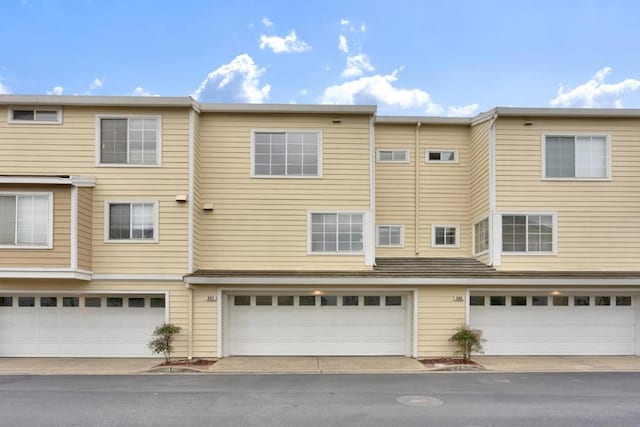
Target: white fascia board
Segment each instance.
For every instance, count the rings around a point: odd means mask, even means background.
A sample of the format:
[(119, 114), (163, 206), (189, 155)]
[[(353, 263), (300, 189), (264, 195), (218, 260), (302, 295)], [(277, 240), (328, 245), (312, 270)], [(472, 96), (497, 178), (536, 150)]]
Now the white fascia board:
[(65, 95), (0, 95), (0, 105), (26, 105), (35, 106), (39, 105), (72, 106), (129, 106), (152, 107), (193, 107), (198, 104), (190, 97), (155, 97), (127, 96), (87, 96)]
[(472, 122), (472, 118), (466, 117), (448, 117), (426, 116), (376, 116), (375, 121), (376, 124), (402, 124), (415, 125), (418, 123), (425, 125), (433, 124), (452, 125), (462, 125), (469, 126)]
[(91, 280), (120, 281), (118, 280), (127, 281), (183, 281), (183, 276), (179, 274), (94, 274)]
[(96, 178), (92, 176), (71, 176), (71, 184), (77, 187), (95, 187), (96, 183)]
[(188, 284), (243, 285), (355, 285), (369, 285), (373, 286), (398, 285), (414, 286), (419, 285), (431, 286), (440, 285), (480, 285), (484, 286), (495, 285), (548, 285), (552, 286), (567, 285), (578, 285), (635, 286), (640, 285), (640, 278), (614, 278), (608, 279), (586, 278), (503, 278), (499, 277), (493, 278), (428, 278), (406, 277), (307, 277), (284, 276), (280, 277), (185, 277), (184, 281)]
[(28, 184), (51, 185), (73, 185), (77, 187), (95, 187), (96, 182), (96, 178), (91, 176), (27, 176), (13, 175), (15, 176), (0, 176), (0, 184)]
[(372, 105), (333, 105), (311, 104), (249, 104), (221, 103), (217, 104), (209, 103), (200, 104), (200, 110), (205, 113), (208, 112), (234, 113), (314, 113), (337, 114), (363, 114), (370, 115), (375, 114), (378, 106)]
[(495, 107), (496, 114), (503, 117), (592, 117), (610, 117), (614, 118), (625, 117), (640, 117), (640, 109), (614, 108), (530, 108), (508, 107)]
[(20, 279), (24, 278), (29, 279), (73, 279), (86, 281), (90, 281), (92, 278), (92, 273), (84, 270), (58, 269), (22, 269), (4, 268), (0, 270), (0, 278), (7, 278)]

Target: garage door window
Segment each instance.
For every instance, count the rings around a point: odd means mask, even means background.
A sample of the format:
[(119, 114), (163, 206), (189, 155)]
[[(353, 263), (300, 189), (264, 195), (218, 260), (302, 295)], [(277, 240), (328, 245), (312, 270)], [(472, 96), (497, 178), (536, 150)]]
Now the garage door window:
[(568, 306), (569, 304), (569, 297), (565, 296), (554, 296), (553, 299), (553, 305), (556, 306)]
[(63, 307), (79, 307), (79, 297), (63, 297)]
[(108, 297), (107, 300), (107, 307), (111, 307), (116, 308), (123, 307), (123, 298), (119, 297)]
[(150, 307), (153, 308), (164, 308), (165, 306), (165, 298), (163, 297), (154, 297), (150, 298)]
[(364, 299), (364, 305), (367, 306), (379, 306), (380, 304), (380, 297), (378, 296), (365, 296)]
[(321, 299), (321, 305), (324, 306), (336, 306), (337, 304), (337, 296), (322, 296)]
[(345, 306), (358, 306), (359, 304), (359, 297), (357, 296), (343, 296), (342, 299), (342, 305)]
[(234, 305), (237, 306), (249, 306), (251, 302), (251, 296), (237, 295), (235, 296), (234, 297)]
[(13, 305), (13, 298), (9, 296), (0, 296), (0, 307), (12, 307)]
[(255, 297), (256, 301), (256, 305), (259, 306), (271, 306), (272, 304), (272, 300), (273, 300), (272, 296), (257, 296)]
[(514, 306), (526, 306), (527, 304), (527, 297), (525, 296), (512, 296), (511, 299), (511, 305)]
[(278, 296), (277, 298), (277, 302), (278, 306), (293, 306), (294, 304), (294, 297), (292, 296)]
[(143, 298), (128, 298), (128, 307), (133, 308), (144, 308), (145, 306), (145, 299)]
[(85, 307), (90, 308), (97, 308), (101, 307), (101, 298), (99, 297), (85, 297)]
[(402, 304), (402, 297), (400, 296), (386, 296), (385, 299), (385, 305), (388, 306), (401, 306)]
[(57, 298), (55, 297), (41, 297), (40, 300), (40, 306), (43, 307), (56, 307), (57, 305)]
[(632, 298), (629, 296), (617, 296), (616, 299), (616, 306), (631, 306)]
[(595, 305), (598, 306), (610, 306), (611, 304), (611, 298), (608, 296), (596, 296), (595, 299)]
[(483, 296), (470, 296), (470, 298), (469, 302), (471, 306), (484, 306), (485, 304), (485, 297)]
[(590, 297), (588, 296), (575, 296), (574, 299), (574, 306), (589, 306), (590, 304)]
[(547, 306), (548, 304), (548, 297), (546, 296), (532, 296), (532, 306)]
[(490, 296), (490, 305), (493, 306), (505, 306), (506, 304), (506, 297), (504, 296)]
[(19, 297), (18, 299), (18, 303), (19, 307), (35, 307), (35, 298), (33, 297)]
[(314, 296), (300, 296), (299, 299), (299, 305), (302, 306), (315, 306), (316, 304), (316, 297)]

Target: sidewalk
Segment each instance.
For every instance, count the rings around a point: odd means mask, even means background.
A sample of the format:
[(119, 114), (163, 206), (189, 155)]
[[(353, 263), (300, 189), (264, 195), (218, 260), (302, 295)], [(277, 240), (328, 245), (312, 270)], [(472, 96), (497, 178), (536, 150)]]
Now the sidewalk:
[(0, 375), (19, 375), (23, 374), (36, 375), (119, 375), (138, 374), (143, 373), (163, 361), (158, 358), (0, 358)]
[(488, 371), (511, 372), (607, 372), (618, 371), (622, 372), (631, 371), (640, 371), (640, 356), (473, 356), (472, 359), (485, 367)]

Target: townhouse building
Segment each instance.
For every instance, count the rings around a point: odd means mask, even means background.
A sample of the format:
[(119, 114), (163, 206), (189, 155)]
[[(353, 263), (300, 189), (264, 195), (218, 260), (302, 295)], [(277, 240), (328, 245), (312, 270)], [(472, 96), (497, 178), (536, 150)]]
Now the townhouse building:
[(207, 104), (185, 97), (101, 97), (0, 95), (0, 356), (149, 356), (147, 342), (154, 327), (166, 321), (181, 326), (175, 356), (219, 358), (231, 355), (404, 355), (412, 357), (449, 356), (455, 350), (448, 339), (457, 327), (467, 324), (484, 332), (487, 354), (640, 355), (640, 110), (497, 108), (470, 118), (378, 116), (375, 106)]

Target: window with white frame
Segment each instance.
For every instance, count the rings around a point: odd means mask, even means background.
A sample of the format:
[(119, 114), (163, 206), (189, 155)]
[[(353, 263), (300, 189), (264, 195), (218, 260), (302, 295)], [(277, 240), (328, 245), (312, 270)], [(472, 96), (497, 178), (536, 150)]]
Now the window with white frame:
[(403, 247), (403, 225), (377, 225), (377, 246), (382, 247)]
[(458, 163), (458, 151), (454, 150), (426, 149), (426, 163)]
[(502, 216), (502, 252), (539, 253), (553, 253), (555, 249), (554, 246), (554, 236), (555, 220), (554, 215), (548, 214), (506, 214)]
[(489, 222), (488, 218), (486, 218), (474, 224), (474, 253), (477, 255), (488, 251), (489, 247)]
[(603, 135), (578, 135), (572, 136), (546, 135), (544, 141), (544, 178), (584, 179), (606, 179), (610, 176), (609, 165), (610, 150), (608, 137)]
[(280, 132), (254, 131), (253, 136), (253, 162), (252, 175), (256, 177), (272, 176), (281, 177), (319, 177), (321, 173), (321, 133), (317, 131), (284, 131)]
[(364, 243), (364, 213), (354, 213), (343, 212), (339, 213), (310, 213), (311, 230), (310, 253), (358, 253), (363, 251)]
[(432, 225), (432, 247), (459, 247), (459, 225)]
[(157, 241), (157, 206), (155, 202), (107, 202), (108, 219), (105, 232), (107, 241)]
[(149, 166), (160, 165), (160, 118), (147, 116), (141, 117), (135, 117), (99, 117), (98, 123), (99, 127), (99, 137), (100, 155), (99, 163), (105, 165), (124, 165)]
[(0, 247), (52, 247), (52, 232), (51, 228), (52, 218), (52, 194), (31, 194), (27, 193), (19, 194), (0, 193)]
[(377, 151), (377, 161), (381, 163), (405, 163), (409, 161), (409, 151), (405, 149), (381, 149)]
[(29, 124), (33, 123), (38, 124), (62, 124), (62, 109), (59, 107), (13, 107), (9, 109), (9, 123), (22, 123)]

